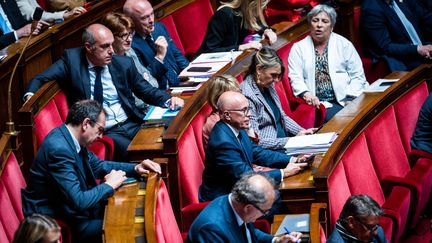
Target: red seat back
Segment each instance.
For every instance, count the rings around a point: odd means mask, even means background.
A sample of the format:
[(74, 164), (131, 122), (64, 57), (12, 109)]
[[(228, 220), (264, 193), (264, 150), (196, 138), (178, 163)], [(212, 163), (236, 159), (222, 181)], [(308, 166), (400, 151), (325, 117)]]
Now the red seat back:
[(341, 160), (335, 167), (329, 176), (327, 181), (328, 187), (329, 206), (330, 222), (331, 229), (334, 225), (339, 217), (341, 211), (346, 201), (352, 193), (351, 193), (345, 171), (344, 164)]
[(14, 234), (18, 227), (21, 219), (16, 213), (11, 200), (8, 193), (3, 181), (0, 180), (0, 203), (1, 207), (0, 214), (0, 220), (6, 235), (9, 242), (12, 242), (14, 235)]
[(164, 17), (165, 18), (158, 20), (163, 23), (164, 23), (169, 33), (171, 38), (176, 46), (182, 53), (183, 54), (185, 54), (185, 51), (178, 32), (172, 15), (171, 15)]
[(172, 208), (167, 189), (163, 180), (160, 180), (160, 187), (157, 193), (156, 198), (155, 223), (156, 239), (158, 243), (177, 243), (175, 242), (181, 243), (183, 242), (181, 233), (177, 224)]
[(8, 242), (8, 239), (4, 228), (0, 219), (0, 242)]
[(23, 218), (21, 195), (21, 189), (26, 187), (26, 183), (24, 178), (22, 174), (17, 160), (14, 153), (10, 153), (9, 157), (6, 162), (5, 167), (4, 167), (1, 175), (1, 179), (9, 196), (10, 201), (19, 220), (22, 220)]

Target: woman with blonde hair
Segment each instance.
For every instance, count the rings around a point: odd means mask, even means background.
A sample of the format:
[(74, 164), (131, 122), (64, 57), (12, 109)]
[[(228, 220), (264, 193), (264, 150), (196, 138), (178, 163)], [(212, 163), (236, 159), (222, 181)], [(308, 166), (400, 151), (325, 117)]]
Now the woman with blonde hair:
[(234, 50), (238, 50), (240, 51), (252, 48), (259, 50), (262, 46), (260, 42), (263, 39), (267, 38), (270, 44), (276, 42), (277, 37), (275, 33), (272, 29), (268, 27), (264, 18), (263, 11), (268, 3), (268, 0), (234, 0), (229, 2), (223, 2), (222, 4), (214, 14), (208, 24), (207, 31), (198, 53), (218, 52)]
[(47, 216), (42, 215), (38, 214), (34, 214), (25, 218), (20, 224), (14, 236), (13, 243), (34, 243), (38, 242), (43, 243), (57, 243), (61, 242), (61, 231), (60, 227), (55, 220)]

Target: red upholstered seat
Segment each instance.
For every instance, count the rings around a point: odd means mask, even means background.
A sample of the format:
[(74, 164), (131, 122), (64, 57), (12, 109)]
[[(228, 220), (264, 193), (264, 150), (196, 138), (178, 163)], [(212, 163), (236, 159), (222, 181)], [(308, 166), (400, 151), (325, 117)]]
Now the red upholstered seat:
[(346, 177), (350, 190), (351, 194), (367, 194), (380, 204), (385, 210), (386, 216), (393, 220), (393, 228), (392, 239), (396, 242), (398, 242), (405, 230), (410, 206), (410, 192), (408, 189), (401, 187), (395, 187), (385, 196), (380, 184), (372, 162), (366, 140), (365, 135), (361, 134), (355, 139), (343, 155), (340, 163), (342, 162), (344, 166)]
[(14, 207), (8, 193), (6, 188), (2, 180), (0, 180), (0, 203), (1, 207), (0, 214), (0, 220), (6, 235), (9, 242), (12, 242), (13, 237), (15, 232), (19, 225), (20, 220), (22, 220), (19, 215), (16, 214)]
[[(36, 149), (38, 149), (41, 144), (48, 133), (53, 129), (59, 126), (65, 122), (67, 116), (68, 110), (68, 106), (67, 101), (65, 95), (63, 91), (59, 91), (44, 107), (40, 109), (38, 113), (34, 117), (34, 128), (36, 140)], [(114, 151), (114, 144), (111, 138), (104, 136), (103, 138), (96, 141), (88, 148), (95, 153), (99, 158), (103, 159), (112, 160)]]
[[(415, 227), (421, 212), (426, 206), (429, 200), (432, 187), (432, 166), (426, 166), (423, 162), (411, 168), (400, 137), (395, 113), (392, 105), (379, 115), (368, 127), (365, 131), (365, 133), (372, 160), (379, 179), (383, 185), (385, 190), (386, 185), (398, 185), (408, 187), (411, 191), (411, 227)], [(416, 120), (416, 117), (407, 117), (406, 119)], [(428, 164), (432, 164), (432, 160), (428, 160)]]
[(26, 187), (26, 183), (24, 178), (22, 174), (18, 163), (14, 153), (11, 153), (8, 158), (4, 167), (1, 175), (1, 179), (9, 196), (10, 201), (19, 220), (23, 219), (22, 205), (21, 196), (21, 189)]
[(0, 219), (0, 242), (8, 242), (8, 239), (4, 228)]
[(205, 150), (203, 144), (203, 142), (202, 129), (206, 121), (207, 117), (211, 114), (212, 108), (206, 103), (203, 107), (194, 118), (192, 122), (191, 121), (191, 125), (193, 129), (196, 141), (201, 157), (202, 161), (206, 160), (205, 159)]
[(173, 41), (179, 50), (180, 50), (184, 55), (185, 51), (180, 38), (174, 21), (172, 15), (170, 15), (160, 19), (160, 22), (164, 23)]
[[(290, 82), (288, 76), (288, 69), (284, 74), (281, 81), (275, 84), (276, 90), (281, 101), (282, 107), (285, 113), (293, 119), (300, 125), (305, 128), (318, 127), (323, 124), (325, 117), (325, 108), (321, 103), (320, 109), (316, 109), (315, 107), (308, 105), (303, 100), (299, 98), (294, 96), (292, 90)], [(304, 38), (308, 34), (306, 34), (280, 48), (277, 52), (286, 67), (288, 66), (288, 57), (293, 44), (298, 41)]]
[(163, 180), (160, 180), (160, 187), (157, 193), (156, 202), (155, 219), (155, 223), (156, 239), (158, 243), (177, 243), (175, 242), (182, 243), (183, 241), (182, 236), (177, 224), (172, 208), (167, 189)]
[(372, 58), (363, 52), (360, 35), (359, 28), (359, 23), (361, 8), (356, 6), (354, 9), (353, 21), (354, 20), (353, 26), (355, 33), (353, 43), (362, 60), (364, 70), (366, 78), (369, 83), (372, 83), (378, 79), (386, 76), (390, 71), (385, 61), (381, 60), (375, 64), (372, 59)]

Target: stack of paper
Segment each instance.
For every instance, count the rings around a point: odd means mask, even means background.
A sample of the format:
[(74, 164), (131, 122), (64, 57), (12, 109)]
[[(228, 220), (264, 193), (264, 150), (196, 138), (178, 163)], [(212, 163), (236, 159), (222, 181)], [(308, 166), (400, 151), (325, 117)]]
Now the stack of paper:
[(333, 133), (327, 133), (315, 134), (311, 135), (297, 136), (289, 138), (285, 146), (286, 152), (289, 155), (303, 154), (322, 153), (326, 152), (333, 142), (337, 137), (337, 133), (331, 132)]
[(367, 93), (379, 92), (383, 92), (389, 87), (393, 84), (397, 82), (400, 79), (379, 79), (377, 80), (367, 87), (365, 88), (364, 92)]
[(209, 78), (215, 73), (221, 69), (227, 64), (235, 60), (242, 52), (240, 50), (235, 52), (227, 52), (207, 53), (203, 53), (192, 62), (178, 75), (181, 77), (192, 77)]

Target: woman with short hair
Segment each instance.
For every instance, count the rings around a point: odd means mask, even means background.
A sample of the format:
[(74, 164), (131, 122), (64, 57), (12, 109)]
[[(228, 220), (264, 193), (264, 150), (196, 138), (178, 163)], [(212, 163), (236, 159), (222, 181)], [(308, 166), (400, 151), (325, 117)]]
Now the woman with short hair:
[(25, 218), (20, 224), (14, 236), (13, 243), (57, 243), (61, 242), (61, 231), (60, 227), (55, 220), (47, 216), (42, 215), (38, 214), (34, 214)]

